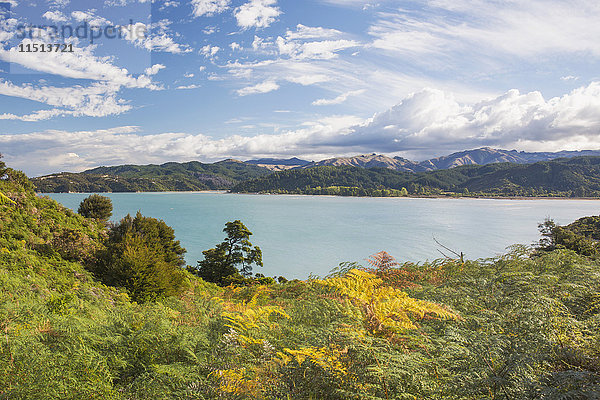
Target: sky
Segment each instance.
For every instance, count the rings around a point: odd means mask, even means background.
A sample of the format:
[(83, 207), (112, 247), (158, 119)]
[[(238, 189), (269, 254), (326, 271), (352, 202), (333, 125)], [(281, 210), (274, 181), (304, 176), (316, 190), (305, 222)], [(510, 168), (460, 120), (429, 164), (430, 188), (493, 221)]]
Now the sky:
[[(197, 161), (210, 162), (228, 158), (243, 160), (265, 157), (287, 158), (295, 156), (310, 160), (370, 153), (398, 155), (417, 161), (482, 146), (529, 151), (600, 149), (600, 2), (589, 0), (200, 0), (95, 0), (10, 0), (0, 4), (0, 152), (8, 165), (34, 176), (65, 171), (76, 172), (102, 165)], [(55, 44), (50, 52), (26, 52), (41, 45)]]

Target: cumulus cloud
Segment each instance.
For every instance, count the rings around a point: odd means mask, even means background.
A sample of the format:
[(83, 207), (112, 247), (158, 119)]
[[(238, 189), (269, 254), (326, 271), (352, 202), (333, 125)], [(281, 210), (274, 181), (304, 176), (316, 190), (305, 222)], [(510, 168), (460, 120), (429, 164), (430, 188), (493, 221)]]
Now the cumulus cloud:
[(256, 85), (247, 87), (237, 90), (238, 96), (244, 96), (248, 95), (255, 94), (267, 93), (273, 91), (278, 90), (280, 86), (276, 82), (272, 81), (266, 81)]
[(159, 71), (166, 68), (166, 66), (162, 64), (155, 64), (150, 67), (145, 69), (145, 74), (149, 76), (157, 74)]
[(579, 88), (563, 96), (547, 100), (538, 92), (521, 93), (517, 90), (511, 90), (498, 97), (471, 105), (459, 103), (452, 95), (439, 90), (427, 89), (411, 95), (398, 105), (385, 112), (375, 116), (363, 126), (356, 128), (346, 141), (339, 137), (336, 143), (388, 152), (407, 151), (426, 154), (432, 149), (453, 151), (468, 148), (486, 146), (551, 151), (565, 149), (573, 150), (584, 147), (600, 148), (600, 82), (594, 82), (588, 86)]
[(238, 26), (244, 29), (255, 28), (265, 28), (271, 25), (281, 13), (280, 9), (276, 5), (278, 0), (250, 0), (250, 1), (236, 9), (235, 14)]
[(228, 9), (230, 4), (231, 0), (192, 0), (191, 2), (193, 9), (192, 13), (194, 17), (208, 16), (212, 16), (216, 14), (220, 13)]
[(206, 57), (213, 57), (220, 51), (220, 47), (216, 46), (206, 45), (200, 49), (200, 53), (204, 55)]

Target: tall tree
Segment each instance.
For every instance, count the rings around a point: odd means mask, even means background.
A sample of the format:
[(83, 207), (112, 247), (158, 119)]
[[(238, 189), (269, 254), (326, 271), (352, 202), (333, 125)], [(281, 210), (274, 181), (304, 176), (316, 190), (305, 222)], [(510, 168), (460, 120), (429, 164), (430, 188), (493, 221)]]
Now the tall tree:
[(228, 235), (222, 243), (218, 244), (215, 248), (203, 251), (205, 259), (198, 262), (198, 266), (194, 272), (206, 281), (217, 283), (221, 286), (236, 280), (242, 280), (240, 274), (244, 277), (250, 277), (252, 274), (252, 264), (262, 267), (262, 250), (257, 246), (255, 246), (248, 240), (252, 233), (239, 219), (232, 222), (227, 222), (223, 231)]

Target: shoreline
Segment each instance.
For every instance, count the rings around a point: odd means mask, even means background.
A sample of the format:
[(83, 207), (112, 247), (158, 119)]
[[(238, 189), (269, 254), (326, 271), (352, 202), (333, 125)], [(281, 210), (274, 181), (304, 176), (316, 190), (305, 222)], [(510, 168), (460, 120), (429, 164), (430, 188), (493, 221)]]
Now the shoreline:
[(470, 199), (493, 200), (573, 200), (600, 201), (600, 197), (566, 197), (562, 196), (550, 197), (504, 196), (462, 196), (458, 195), (454, 196), (437, 195), (419, 196), (415, 195), (401, 196), (352, 196), (330, 195), (305, 194), (293, 193), (275, 193), (241, 192), (235, 193), (225, 190), (205, 190), (201, 191), (161, 191), (155, 192), (151, 191), (145, 192), (36, 192), (36, 195), (43, 196), (53, 194), (81, 194), (85, 195), (98, 194), (102, 195), (105, 194), (178, 194), (182, 193), (191, 194), (226, 194), (241, 195), (264, 196), (293, 196), (316, 197), (351, 198), (393, 199), (440, 199), (459, 200)]

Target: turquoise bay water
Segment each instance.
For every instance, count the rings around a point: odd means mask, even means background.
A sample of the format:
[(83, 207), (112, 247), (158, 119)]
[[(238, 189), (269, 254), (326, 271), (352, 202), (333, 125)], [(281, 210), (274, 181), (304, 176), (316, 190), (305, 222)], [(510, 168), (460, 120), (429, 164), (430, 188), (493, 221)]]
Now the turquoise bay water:
[[(323, 276), (342, 261), (357, 261), (363, 263), (369, 255), (384, 250), (403, 261), (424, 261), (441, 257), (433, 237), (446, 246), (464, 254), (470, 259), (491, 257), (505, 252), (506, 247), (516, 243), (530, 244), (539, 239), (537, 224), (549, 216), (562, 225), (581, 217), (600, 214), (600, 201), (588, 200), (509, 200), (463, 199), (357, 198), (316, 196), (278, 196), (188, 192), (184, 193), (121, 193), (105, 194), (113, 200), (114, 210), (112, 220), (118, 220), (128, 213), (135, 214), (139, 209), (143, 215), (161, 219), (174, 228), (176, 236), (187, 250), (186, 261), (192, 265), (203, 258), (202, 251), (212, 247), (224, 238), (223, 228), (226, 222), (240, 219), (254, 234), (250, 240), (263, 250), (264, 268), (254, 270), (268, 276), (281, 275), (291, 278), (305, 279), (311, 273)], [(87, 194), (50, 194), (52, 198), (75, 211)]]

